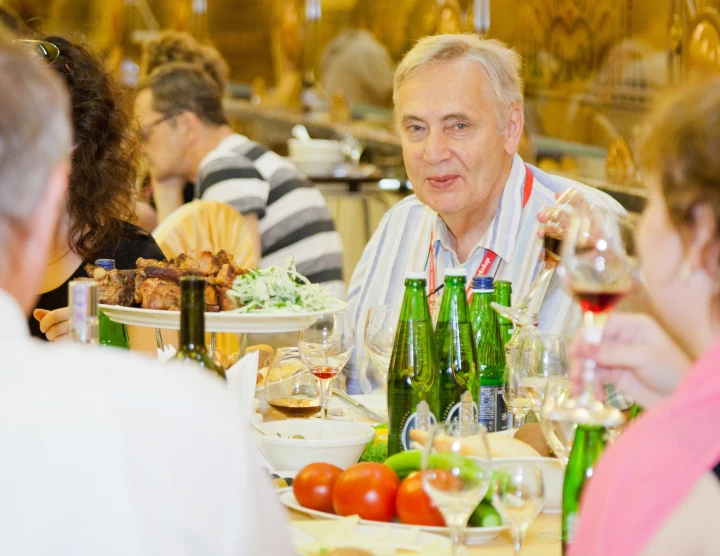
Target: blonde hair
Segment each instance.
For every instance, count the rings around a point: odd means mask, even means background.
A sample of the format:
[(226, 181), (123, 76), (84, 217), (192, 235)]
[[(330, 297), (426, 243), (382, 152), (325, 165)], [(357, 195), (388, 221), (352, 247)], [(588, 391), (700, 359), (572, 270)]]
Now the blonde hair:
[(405, 56), (394, 73), (393, 98), (394, 104), (397, 105), (398, 91), (403, 82), (417, 70), (426, 65), (459, 59), (468, 60), (477, 64), (485, 75), (490, 86), (486, 93), (491, 101), (498, 106), (497, 112), (499, 133), (503, 133), (511, 108), (518, 104), (523, 105), (523, 99), (521, 69), (522, 63), (521, 58), (517, 52), (500, 41), (493, 39), (484, 39), (478, 35), (470, 33), (466, 34), (444, 34), (425, 37), (419, 41)]

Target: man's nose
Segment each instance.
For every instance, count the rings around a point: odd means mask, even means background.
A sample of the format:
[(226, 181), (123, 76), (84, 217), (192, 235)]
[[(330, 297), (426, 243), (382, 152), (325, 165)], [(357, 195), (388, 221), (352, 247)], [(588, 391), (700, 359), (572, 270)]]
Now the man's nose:
[(425, 162), (431, 165), (436, 165), (451, 158), (451, 152), (449, 143), (449, 139), (442, 130), (430, 130), (425, 139), (423, 158)]

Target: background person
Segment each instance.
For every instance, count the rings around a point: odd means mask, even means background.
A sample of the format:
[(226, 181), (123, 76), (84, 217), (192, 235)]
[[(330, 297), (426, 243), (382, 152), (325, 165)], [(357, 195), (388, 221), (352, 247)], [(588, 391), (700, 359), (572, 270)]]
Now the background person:
[[(70, 95), (74, 140), (69, 185), (63, 213), (59, 222), (42, 283), (37, 291), (41, 293), (29, 324), (33, 336), (55, 340), (66, 338), (69, 333), (68, 282), (79, 277), (88, 277), (84, 266), (100, 258), (115, 259), (117, 269), (134, 269), (138, 257), (164, 260), (164, 255), (151, 236), (141, 228), (131, 223), (135, 217), (136, 181), (139, 147), (131, 121), (129, 99), (124, 96), (100, 59), (86, 46), (55, 35), (41, 38), (56, 48), (50, 50), (53, 57), (45, 60), (65, 83)], [(131, 332), (131, 342), (136, 346), (148, 331)], [(38, 45), (24, 43), (33, 53)]]
[(73, 141), (69, 99), (60, 77), (0, 34), (0, 164), (0, 349), (4, 355), (0, 379), (0, 442), (5, 450), (0, 477), (0, 553), (30, 556), (125, 556), (133, 554), (167, 554), (193, 556), (236, 556), (240, 554), (294, 554), (282, 511), (243, 428), (239, 410), (222, 381), (201, 370), (180, 366), (157, 366), (135, 355), (66, 343), (56, 346), (31, 340), (24, 321), (36, 302), (48, 256), (56, 239), (56, 225), (64, 216)]
[[(622, 387), (652, 408), (625, 430), (603, 456), (583, 496), (579, 525), (570, 554), (586, 556), (613, 554), (701, 555), (717, 553), (716, 517), (720, 511), (720, 436), (716, 425), (720, 417), (720, 318), (718, 292), (720, 288), (720, 162), (716, 154), (720, 146), (720, 81), (715, 78), (673, 94), (650, 117), (640, 156), (648, 187), (648, 200), (636, 238), (647, 289), (663, 324), (679, 339), (686, 350), (681, 349), (652, 321), (616, 315), (611, 319), (598, 355), (601, 368), (600, 379), (624, 380)], [(584, 351), (581, 343), (576, 353)]]
[(327, 285), (336, 297), (345, 298), (345, 288), (342, 278), (342, 244), (333, 222), (325, 200), (317, 187), (291, 163), (261, 145), (233, 132), (224, 113), (219, 87), (200, 69), (190, 64), (163, 65), (137, 87), (136, 107), (145, 153), (154, 182), (154, 196), (159, 216), (164, 217), (183, 204), (182, 189), (187, 180), (196, 184), (195, 197), (225, 202), (242, 214), (254, 239), (254, 246), (261, 268), (273, 265), (284, 265), (290, 257), (294, 258), (298, 271), (312, 282)]

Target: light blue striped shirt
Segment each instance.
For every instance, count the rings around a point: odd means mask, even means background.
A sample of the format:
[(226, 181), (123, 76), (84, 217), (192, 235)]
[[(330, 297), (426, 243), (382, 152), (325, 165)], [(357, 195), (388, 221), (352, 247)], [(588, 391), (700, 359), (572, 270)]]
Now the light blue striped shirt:
[[(541, 210), (554, 204), (556, 194), (571, 187), (580, 190), (595, 203), (622, 212), (622, 207), (612, 198), (597, 190), (569, 179), (550, 175), (530, 165), (534, 180), (532, 191), (526, 206), (522, 207), (523, 189), (526, 175), (525, 166), (519, 155), (515, 155), (509, 176), (493, 221), (465, 263), (461, 265), (449, 242), (449, 231), (440, 217), (413, 195), (400, 202), (388, 211), (365, 249), (351, 280), (348, 302), (356, 339), (353, 357), (344, 370), (347, 391), (351, 393), (368, 393), (378, 383), (377, 376), (368, 371), (368, 361), (364, 351), (364, 329), (368, 308), (379, 305), (401, 305), (406, 272), (427, 270), (431, 233), (434, 228), (437, 285), (441, 285), (446, 268), (462, 266), (467, 270), (467, 279), (471, 280), (488, 248), (499, 255), (487, 275), (512, 282), (513, 299), (518, 300), (525, 296), (539, 268), (543, 244), (537, 234), (540, 226), (536, 216)], [(539, 312), (539, 328), (542, 332), (570, 334), (578, 328), (580, 314), (559, 277), (553, 276)]]

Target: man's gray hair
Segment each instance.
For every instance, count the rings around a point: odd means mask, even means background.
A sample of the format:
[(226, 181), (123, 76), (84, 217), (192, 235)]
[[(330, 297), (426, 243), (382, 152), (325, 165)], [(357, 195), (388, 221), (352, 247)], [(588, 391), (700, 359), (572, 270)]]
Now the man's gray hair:
[[(517, 52), (500, 41), (492, 39), (485, 39), (475, 34), (442, 34), (423, 38), (407, 53), (397, 68), (394, 75), (393, 100), (397, 107), (398, 92), (401, 85), (414, 72), (425, 65), (461, 59), (475, 62), (484, 73), (490, 86), (486, 93), (490, 101), (494, 102), (498, 108), (497, 112), (499, 132), (503, 134), (512, 105), (523, 105), (521, 66), (521, 58)], [(438, 83), (437, 87), (442, 87), (443, 83)]]
[(41, 61), (33, 59), (22, 45), (13, 42), (4, 33), (0, 35), (0, 102), (0, 264), (7, 260), (8, 250), (13, 240), (13, 232), (34, 226), (30, 218), (43, 200), (51, 173), (69, 155), (72, 145), (72, 131), (69, 117), (70, 111), (68, 95), (60, 78)]

